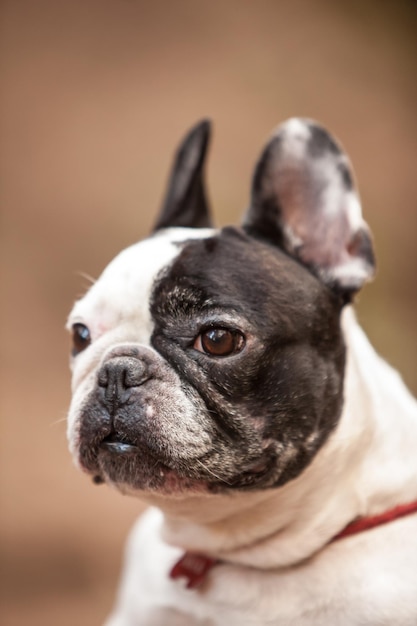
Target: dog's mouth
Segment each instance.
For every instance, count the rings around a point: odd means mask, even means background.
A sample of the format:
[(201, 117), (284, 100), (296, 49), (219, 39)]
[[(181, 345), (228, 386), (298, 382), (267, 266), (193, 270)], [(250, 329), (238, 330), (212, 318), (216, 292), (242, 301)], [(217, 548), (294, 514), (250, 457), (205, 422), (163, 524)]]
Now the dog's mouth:
[(150, 452), (147, 446), (141, 445), (126, 438), (126, 436), (113, 432), (102, 440), (98, 447), (98, 453), (102, 452), (107, 456), (114, 457), (114, 461), (110, 461), (117, 463), (119, 459), (121, 462), (130, 460), (133, 462), (140, 458), (142, 467), (145, 468), (147, 464), (153, 466), (155, 470), (158, 470), (161, 476), (166, 473), (175, 471), (159, 458)]
[(206, 492), (208, 488), (207, 481), (189, 476), (186, 472), (171, 467), (160, 457), (139, 441), (135, 442), (127, 439), (124, 435), (113, 433), (104, 438), (93, 448), (85, 448), (82, 462), (86, 470), (91, 474), (93, 482), (98, 485), (108, 482), (118, 487), (123, 493), (127, 493), (129, 489), (142, 492), (142, 494), (151, 493), (170, 495), (193, 492)]
[(114, 433), (113, 433), (102, 440), (99, 446), (100, 449), (104, 451), (119, 455), (137, 454), (139, 450), (138, 446), (134, 443), (127, 441), (122, 437)]

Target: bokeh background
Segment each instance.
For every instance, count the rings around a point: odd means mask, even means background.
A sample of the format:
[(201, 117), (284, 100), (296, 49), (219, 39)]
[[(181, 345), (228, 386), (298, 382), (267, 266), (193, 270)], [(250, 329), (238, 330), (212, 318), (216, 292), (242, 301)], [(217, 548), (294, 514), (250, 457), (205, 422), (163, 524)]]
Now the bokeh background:
[(359, 296), (359, 316), (377, 349), (402, 372), (407, 383), (417, 393), (417, 254), (416, 3), (410, 0), (334, 2), (330, 0), (151, 0), (6, 0), (1, 3), (0, 79), (1, 83), (1, 327), (1, 542), (2, 588), (1, 623), (8, 626), (87, 626), (100, 624), (112, 605), (124, 538), (135, 516), (142, 510), (139, 502), (93, 484), (72, 467), (65, 440), (65, 413), (69, 402), (68, 341), (63, 324), (73, 301), (89, 284), (83, 273), (96, 277), (116, 252), (149, 232), (161, 200), (174, 147), (186, 129), (204, 115), (214, 119), (215, 135), (208, 171), (210, 194), (219, 225), (237, 221), (246, 205), (253, 163), (268, 133), (279, 122), (292, 115), (314, 116), (340, 137), (354, 162), (366, 216), (375, 236), (379, 265), (378, 279)]

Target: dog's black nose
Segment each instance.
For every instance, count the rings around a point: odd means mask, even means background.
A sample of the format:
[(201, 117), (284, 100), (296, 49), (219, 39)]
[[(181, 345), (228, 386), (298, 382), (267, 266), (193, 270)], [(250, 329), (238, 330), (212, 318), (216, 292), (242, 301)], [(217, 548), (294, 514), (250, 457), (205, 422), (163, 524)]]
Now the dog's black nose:
[(98, 385), (103, 391), (105, 400), (116, 405), (120, 405), (126, 403), (130, 396), (133, 388), (141, 385), (149, 378), (146, 366), (143, 362), (135, 358), (129, 357), (116, 357), (111, 359), (102, 365), (98, 373)]

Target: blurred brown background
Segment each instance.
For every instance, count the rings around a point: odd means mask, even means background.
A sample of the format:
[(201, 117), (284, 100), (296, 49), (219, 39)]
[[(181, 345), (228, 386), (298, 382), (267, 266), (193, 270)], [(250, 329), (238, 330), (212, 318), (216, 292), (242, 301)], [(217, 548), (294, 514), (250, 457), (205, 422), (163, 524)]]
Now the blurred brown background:
[(1, 560), (3, 569), (1, 623), (8, 626), (87, 626), (100, 624), (112, 604), (124, 537), (141, 504), (93, 484), (73, 468), (66, 446), (64, 420), (69, 399), (68, 340), (62, 327), (73, 300), (88, 286), (80, 271), (96, 276), (118, 250), (146, 234), (156, 216), (174, 147), (185, 130), (203, 115), (215, 121), (215, 137), (208, 172), (212, 200), (219, 225), (237, 221), (247, 203), (250, 174), (258, 152), (273, 126), (291, 115), (305, 115), (322, 121), (342, 140), (354, 162), (366, 215), (375, 235), (379, 264), (378, 280), (364, 291), (359, 302), (360, 317), (375, 345), (390, 362), (401, 369), (408, 384), (417, 393), (416, 269), (417, 257), (416, 3), (404, 1), (258, 0), (165, 1), (113, 0), (8, 0), (1, 4), (1, 247), (2, 257), (1, 352)]

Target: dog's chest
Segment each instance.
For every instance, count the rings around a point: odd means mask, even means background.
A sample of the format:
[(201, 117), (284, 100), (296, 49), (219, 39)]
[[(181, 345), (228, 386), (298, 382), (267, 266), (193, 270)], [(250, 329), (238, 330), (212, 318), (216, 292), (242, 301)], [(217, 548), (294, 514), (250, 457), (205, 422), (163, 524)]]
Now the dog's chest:
[[(165, 544), (159, 537), (159, 514), (153, 511), (145, 515), (133, 531), (129, 547), (129, 560), (124, 584), (121, 591), (121, 608), (143, 626), (170, 624), (181, 626), (193, 625), (206, 626), (260, 626), (264, 625), (285, 626), (347, 626), (364, 623), (392, 626), (414, 626), (415, 589), (417, 582), (417, 518), (412, 516), (370, 532), (336, 542), (303, 563), (292, 567), (266, 571), (221, 562), (210, 571), (205, 582), (195, 590), (186, 589), (183, 581), (170, 579), (169, 571), (181, 555), (180, 551)], [(108, 626), (130, 625), (126, 614), (126, 622), (120, 613), (117, 620), (108, 622)], [(404, 551), (404, 540), (409, 546)]]

